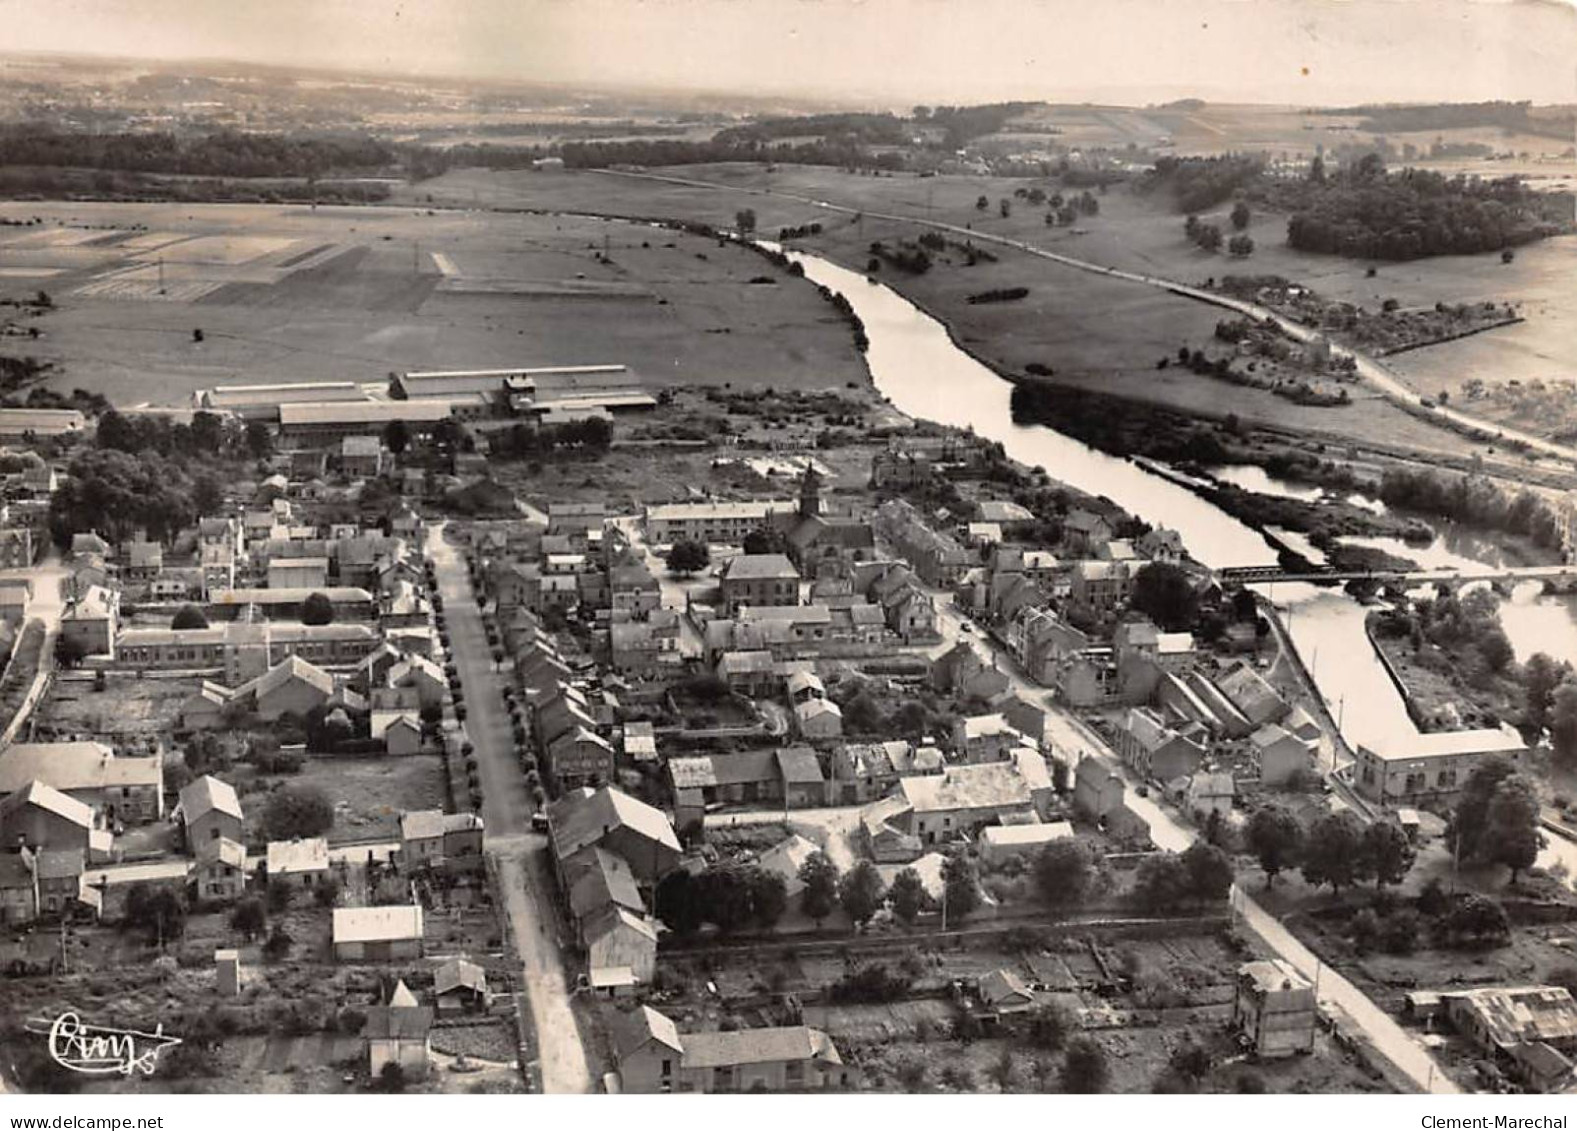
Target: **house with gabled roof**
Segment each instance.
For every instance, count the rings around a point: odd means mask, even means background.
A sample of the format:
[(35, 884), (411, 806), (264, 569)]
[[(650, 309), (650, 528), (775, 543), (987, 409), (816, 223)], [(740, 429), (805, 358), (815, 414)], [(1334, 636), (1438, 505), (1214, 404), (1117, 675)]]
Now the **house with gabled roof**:
[(269, 721), (288, 715), (302, 716), (323, 704), (334, 694), (335, 682), (329, 673), (296, 655), (291, 655), (271, 667), (263, 674), (236, 689), (234, 699), (250, 707), (262, 720)]
[(361, 1034), (367, 1045), (369, 1074), (377, 1081), (388, 1064), (398, 1065), (403, 1075), (419, 1079), (428, 1073), (431, 1053), (430, 1037), (433, 1021), (433, 1009), (419, 1004), (402, 979), (397, 984), (386, 1004), (369, 1007)]
[(334, 956), (338, 961), (377, 962), (421, 957), (424, 949), (424, 913), (420, 904), (333, 909), (332, 942)]
[(236, 790), (229, 784), (209, 774), (193, 780), (179, 792), (179, 801), (188, 849), (195, 853), (203, 844), (225, 838), (239, 843), (245, 840), (244, 816)]
[(566, 861), (587, 847), (599, 846), (622, 857), (642, 884), (652, 884), (678, 866), (682, 849), (666, 814), (614, 788), (605, 786), (599, 789), (572, 790), (550, 806), (548, 812), (550, 844), (562, 884), (568, 885), (563, 870)]
[(196, 863), (192, 875), (196, 897), (201, 902), (225, 903), (235, 901), (244, 891), (248, 873), (248, 854), (243, 844), (225, 837), (200, 841), (195, 848)]
[(0, 843), (8, 847), (23, 845), (34, 850), (67, 849), (107, 856), (111, 846), (110, 833), (95, 828), (94, 811), (87, 804), (35, 779), (0, 799)]
[(434, 975), (434, 998), (438, 1015), (453, 1015), (479, 1011), (486, 1008), (489, 994), (485, 970), (481, 966), (457, 955), (439, 966)]
[(326, 839), (320, 837), (267, 842), (265, 861), (266, 874), (271, 884), (276, 880), (284, 881), (296, 886), (309, 888), (319, 885), (328, 877), (330, 866)]
[(110, 746), (93, 740), (68, 742), (14, 743), (0, 751), (0, 796), (24, 789), (36, 780), (86, 804), (107, 823), (150, 823), (164, 816), (163, 765), (161, 753), (143, 757), (117, 757)]
[(789, 1092), (818, 1091), (849, 1087), (855, 1082), (831, 1038), (824, 1031), (804, 1026), (792, 1026), (681, 1034), (668, 1016), (643, 1005), (625, 1017), (614, 1038), (622, 1091), (629, 1094)]

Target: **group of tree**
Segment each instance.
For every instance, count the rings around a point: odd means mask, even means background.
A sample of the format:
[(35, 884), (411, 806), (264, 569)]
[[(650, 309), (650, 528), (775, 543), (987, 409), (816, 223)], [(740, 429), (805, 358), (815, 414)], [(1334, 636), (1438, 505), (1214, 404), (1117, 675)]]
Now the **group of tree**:
[(521, 460), (545, 460), (560, 455), (600, 456), (610, 448), (613, 432), (611, 423), (598, 417), (551, 426), (536, 426), (520, 423), (493, 435), (493, 452), (500, 457)]
[(1570, 195), (1535, 193), (1518, 177), (1484, 180), (1411, 168), (1387, 174), (1382, 160), (1372, 153), (1329, 174), (1299, 182), (1277, 182), (1277, 204), (1288, 213), (1288, 244), (1299, 250), (1382, 260), (1406, 260), (1429, 256), (1496, 251), (1557, 234), (1571, 225)]
[(1225, 900), (1232, 885), (1234, 874), (1230, 857), (1220, 848), (1199, 839), (1182, 853), (1158, 852), (1145, 857), (1138, 867), (1130, 897), (1136, 906), (1149, 913), (1169, 912), (1187, 904), (1206, 904)]
[(712, 868), (695, 875), (682, 870), (671, 873), (659, 884), (655, 896), (655, 910), (658, 917), (680, 936), (692, 935), (706, 923), (711, 923), (721, 934), (729, 935), (751, 927), (769, 929), (777, 923), (787, 907), (786, 884), (781, 876), (753, 865), (727, 865)]
[(1255, 810), (1245, 829), (1245, 844), (1265, 872), (1270, 885), (1282, 871), (1298, 868), (1306, 882), (1316, 886), (1327, 884), (1337, 891), (1362, 881), (1371, 881), (1379, 888), (1400, 883), (1410, 871), (1417, 853), (1405, 831), (1393, 821), (1379, 820), (1366, 824), (1354, 813), (1346, 810), (1322, 815), (1306, 829), (1293, 812), (1279, 802), (1270, 802)]
[(1159, 561), (1146, 563), (1136, 574), (1129, 602), (1130, 608), (1147, 616), (1162, 630), (1167, 632), (1186, 631), (1195, 627), (1199, 618), (1199, 599), (1198, 592), (1189, 574), (1174, 564)]
[(672, 544), (667, 554), (666, 563), (670, 571), (681, 576), (687, 576), (706, 569), (710, 562), (710, 551), (708, 545), (703, 541), (687, 539), (681, 539)]
[(317, 786), (293, 784), (284, 786), (271, 793), (264, 808), (263, 827), (268, 839), (272, 841), (283, 841), (321, 836), (330, 830), (334, 823), (334, 806), (326, 792)]
[(930, 253), (923, 247), (902, 239), (895, 245), (889, 245), (880, 240), (870, 243), (870, 254), (878, 260), (891, 265), (909, 274), (919, 275), (928, 272), (933, 264)]
[(79, 453), (70, 465), (69, 474), (51, 497), (49, 515), (50, 534), (58, 546), (66, 547), (77, 532), (96, 531), (112, 542), (123, 542), (141, 529), (152, 540), (166, 542), (191, 525), (199, 514), (198, 496), (206, 491), (183, 464), (150, 451), (136, 456), (118, 450), (94, 449)]
[(1387, 470), (1382, 477), (1379, 494), (1382, 501), (1392, 507), (1445, 518), (1461, 524), (1526, 536), (1541, 547), (1552, 548), (1560, 545), (1559, 521), (1553, 508), (1530, 490), (1508, 491), (1486, 476), (1453, 474), (1424, 469), (1414, 470), (1396, 468)]
[(1153, 167), (1138, 183), (1139, 192), (1148, 192), (1160, 189), (1170, 193), (1178, 210), (1195, 213), (1214, 207), (1256, 183), (1263, 172), (1263, 160), (1259, 157), (1228, 154), (1215, 157), (1185, 157), (1163, 156), (1157, 159)]
[(1533, 865), (1545, 841), (1541, 828), (1541, 807), (1536, 782), (1507, 759), (1494, 756), (1480, 764), (1469, 776), (1452, 816), (1449, 837), (1458, 860), (1507, 866), (1513, 884), (1519, 873)]
[[(1415, 599), (1374, 616), (1374, 631), (1379, 637), (1409, 638), (1416, 652), (1427, 644), (1443, 650), (1460, 664), (1476, 655), (1483, 671), (1492, 677), (1508, 672), (1514, 658), (1514, 650), (1500, 622), (1497, 597), (1489, 590), (1476, 590), (1463, 595), (1448, 591), (1437, 592), (1433, 597)], [(1472, 678), (1476, 672), (1463, 672)]]
[(1213, 252), (1220, 250), (1224, 241), (1224, 236), (1219, 224), (1201, 221), (1197, 215), (1189, 214), (1185, 220), (1184, 227), (1185, 235), (1197, 246), (1206, 251)]
[(341, 134), (306, 137), (224, 130), (201, 133), (64, 131), (33, 123), (0, 126), (0, 148), (6, 152), (8, 165), (71, 168), (229, 178), (317, 177), (336, 172), (365, 172), (393, 168), (400, 157), (394, 148), (367, 135)]

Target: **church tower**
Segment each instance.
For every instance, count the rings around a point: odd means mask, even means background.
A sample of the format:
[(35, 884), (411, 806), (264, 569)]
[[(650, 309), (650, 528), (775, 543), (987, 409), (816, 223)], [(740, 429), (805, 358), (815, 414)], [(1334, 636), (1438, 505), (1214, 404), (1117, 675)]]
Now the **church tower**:
[(812, 464), (807, 463), (800, 490), (798, 512), (801, 519), (819, 516), (821, 512), (821, 476)]

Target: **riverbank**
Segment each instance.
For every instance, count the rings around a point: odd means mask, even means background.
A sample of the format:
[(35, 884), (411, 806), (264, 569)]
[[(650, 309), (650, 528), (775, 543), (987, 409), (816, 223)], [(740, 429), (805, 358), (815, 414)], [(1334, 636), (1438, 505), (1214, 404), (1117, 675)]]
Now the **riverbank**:
[(1492, 594), (1476, 593), (1463, 600), (1450, 595), (1425, 602), (1404, 600), (1391, 609), (1372, 611), (1366, 619), (1365, 633), (1395, 682), (1410, 717), (1421, 732), (1432, 732), (1497, 726), (1503, 722), (1524, 728), (1529, 722), (1528, 701), (1520, 667), (1511, 660), (1511, 646), (1499, 624), (1498, 603)]

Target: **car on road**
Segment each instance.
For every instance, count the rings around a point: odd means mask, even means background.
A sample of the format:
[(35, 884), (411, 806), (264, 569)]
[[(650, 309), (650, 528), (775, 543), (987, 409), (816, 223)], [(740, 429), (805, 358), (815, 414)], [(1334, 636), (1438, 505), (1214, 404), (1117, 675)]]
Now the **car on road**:
[(959, 626), (961, 632), (972, 633), (974, 630), (974, 626), (968, 621), (962, 621), (961, 619)]
[(532, 814), (531, 819), (531, 826), (534, 832), (547, 833), (550, 827), (548, 817), (546, 813), (542, 811), (537, 811)]

